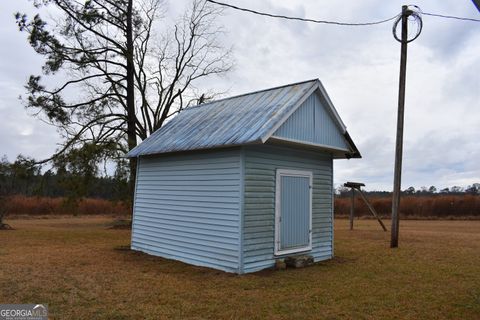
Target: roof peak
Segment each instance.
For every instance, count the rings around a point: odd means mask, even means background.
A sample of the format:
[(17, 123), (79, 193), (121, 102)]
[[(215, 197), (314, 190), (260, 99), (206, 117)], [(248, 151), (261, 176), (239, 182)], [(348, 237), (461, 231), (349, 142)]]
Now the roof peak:
[(312, 79), (278, 86), (265, 89), (258, 90), (232, 96), (219, 99), (210, 101), (202, 104), (196, 105), (191, 106), (184, 109), (181, 111), (185, 111), (195, 109), (215, 103), (227, 100), (241, 97), (245, 96), (273, 90), (280, 89), (286, 87), (302, 84), (310, 82), (317, 82), (321, 81), (317, 78)]

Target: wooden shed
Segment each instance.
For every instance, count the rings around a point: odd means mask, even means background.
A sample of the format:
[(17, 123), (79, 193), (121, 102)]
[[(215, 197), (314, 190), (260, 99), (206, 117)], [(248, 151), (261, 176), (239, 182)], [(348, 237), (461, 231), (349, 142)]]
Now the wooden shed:
[(131, 151), (128, 157), (138, 157), (138, 165), (134, 204), (131, 249), (192, 264), (238, 273), (252, 272), (273, 266), (278, 259), (297, 254), (309, 254), (317, 261), (333, 258), (333, 159), (361, 157), (320, 81), (315, 79), (219, 100), (187, 108)]

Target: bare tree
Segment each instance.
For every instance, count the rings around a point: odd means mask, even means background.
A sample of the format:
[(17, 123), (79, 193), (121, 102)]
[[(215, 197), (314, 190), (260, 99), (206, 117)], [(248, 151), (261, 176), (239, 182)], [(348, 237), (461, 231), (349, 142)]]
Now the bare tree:
[[(213, 7), (202, 1), (194, 1), (191, 8), (183, 16), (178, 23), (152, 45), (150, 45), (151, 36), (144, 37), (135, 47), (136, 66), (138, 65), (136, 76), (137, 87), (140, 98), (139, 107), (140, 113), (138, 127), (139, 137), (143, 140), (163, 125), (168, 118), (180, 111), (194, 100), (199, 99), (201, 93), (196, 90), (195, 83), (202, 78), (217, 74), (222, 74), (230, 70), (232, 66), (230, 50), (226, 50), (220, 42), (219, 35), (223, 33), (222, 27), (216, 26), (216, 21), (221, 13), (220, 9)], [(151, 32), (151, 25), (155, 22), (150, 18), (143, 33), (147, 34)], [(203, 99), (213, 98), (214, 93), (207, 92)]]
[[(57, 127), (63, 138), (63, 143), (53, 156), (41, 162), (47, 162), (73, 150), (81, 149), (88, 145), (95, 145), (96, 152), (103, 152), (106, 158), (114, 158), (122, 155), (163, 125), (168, 118), (180, 111), (199, 94), (196, 85), (200, 79), (216, 74), (223, 74), (231, 68), (230, 50), (223, 48), (219, 38), (223, 30), (216, 25), (216, 20), (221, 12), (202, 0), (195, 0), (179, 21), (165, 33), (158, 34), (159, 21), (164, 11), (164, 3), (159, 0), (86, 0), (31, 0), (37, 8), (55, 6), (59, 13), (47, 23), (38, 13), (31, 20), (24, 14), (17, 13), (16, 18), (20, 31), (28, 32), (28, 40), (35, 51), (46, 58), (42, 75), (49, 76), (59, 73), (65, 81), (53, 88), (48, 88), (40, 76), (31, 76), (26, 86), (28, 93), (25, 103), (39, 117)], [(130, 160), (130, 181), (135, 179), (135, 161)]]

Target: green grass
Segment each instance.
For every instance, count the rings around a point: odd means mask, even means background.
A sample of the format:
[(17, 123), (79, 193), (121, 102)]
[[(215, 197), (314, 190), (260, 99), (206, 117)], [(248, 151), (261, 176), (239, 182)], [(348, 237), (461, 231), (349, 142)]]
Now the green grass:
[(239, 276), (210, 269), (193, 266), (118, 248), (129, 244), (130, 234), (129, 230), (112, 230), (105, 227), (113, 218), (101, 217), (79, 217), (73, 218), (14, 220), (7, 221), (16, 231), (0, 231), (0, 303), (48, 303), (51, 318), (59, 319), (270, 319), (480, 319), (480, 221), (401, 221), (400, 248), (393, 250), (389, 248), (389, 233), (384, 233), (374, 220), (360, 220), (355, 222), (356, 231), (347, 231), (347, 220), (336, 220), (335, 247), (336, 258), (304, 269), (290, 269), (283, 271), (267, 271)]

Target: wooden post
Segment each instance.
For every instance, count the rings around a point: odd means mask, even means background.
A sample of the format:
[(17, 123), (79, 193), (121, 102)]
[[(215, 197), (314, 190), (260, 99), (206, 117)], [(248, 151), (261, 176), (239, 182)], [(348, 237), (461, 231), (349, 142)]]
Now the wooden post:
[(408, 21), (408, 14), (409, 16), (408, 6), (403, 5), (402, 8), (402, 20), (401, 53), (400, 65), (399, 86), (398, 107), (397, 122), (396, 145), (395, 157), (394, 180), (392, 206), (391, 242), (390, 247), (394, 248), (398, 247), (399, 227), (399, 213), (401, 185), (402, 156), (403, 150), (403, 139), (404, 117), (405, 94), (406, 74), (407, 53)]
[(350, 230), (353, 230), (354, 216), (354, 211), (355, 203), (354, 205), (355, 199), (355, 189), (353, 188), (351, 188), (351, 200), (350, 217)]
[(357, 189), (366, 204), (369, 210), (372, 214), (378, 221), (384, 231), (387, 231), (387, 229), (382, 221), (380, 217), (375, 210), (361, 190), (361, 187), (366, 185), (365, 184), (357, 182), (346, 182), (343, 186), (351, 188), (352, 193), (351, 198), (352, 200), (350, 212), (350, 230), (353, 230), (354, 210), (355, 189), (356, 191)]
[(366, 197), (363, 193), (360, 188), (356, 189), (358, 190), (362, 198), (371, 212), (378, 221), (379, 223), (382, 227), (385, 232), (387, 231), (387, 229), (374, 208), (370, 203)]

